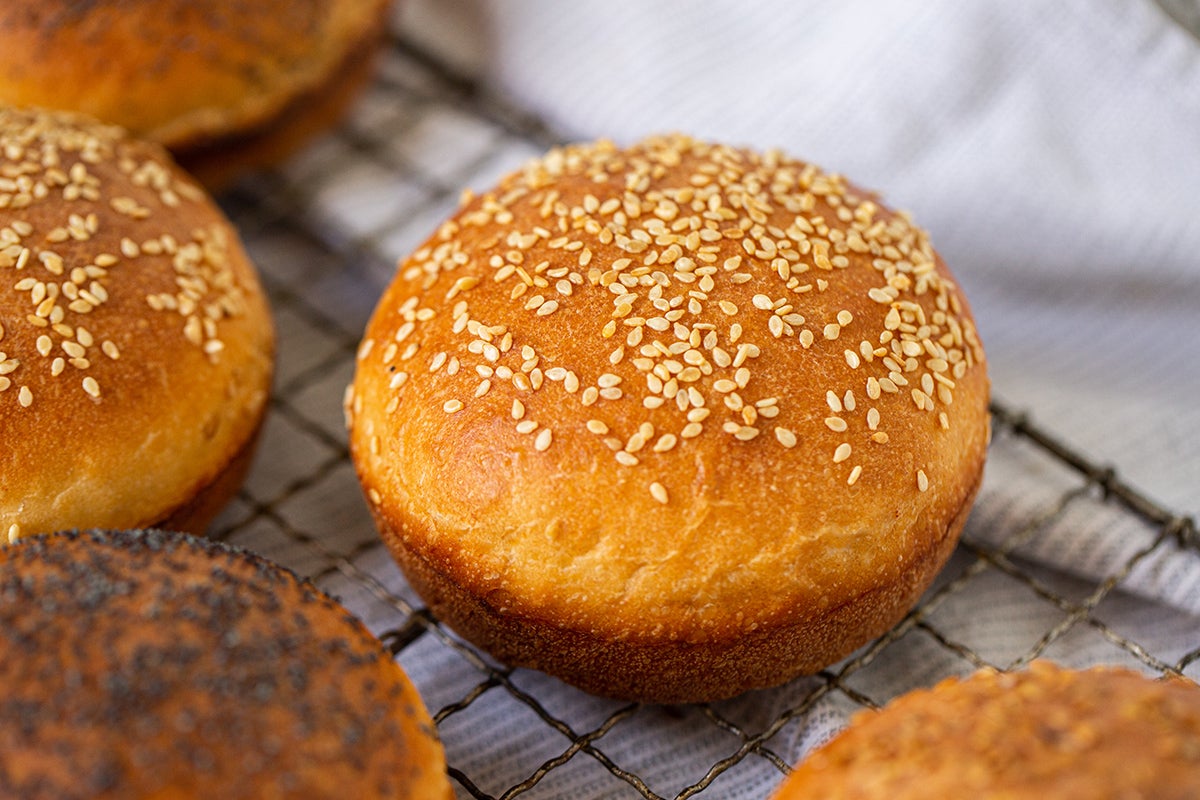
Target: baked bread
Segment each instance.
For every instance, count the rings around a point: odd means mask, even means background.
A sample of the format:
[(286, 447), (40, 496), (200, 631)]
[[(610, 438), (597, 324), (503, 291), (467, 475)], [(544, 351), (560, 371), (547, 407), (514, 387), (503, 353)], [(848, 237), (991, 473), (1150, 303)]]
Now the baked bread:
[(211, 541), (156, 531), (88, 531), (33, 537), (0, 549), (0, 735), (0, 795), (28, 799), (119, 798), (247, 798), (379, 798), (428, 800), (451, 797), (440, 743), (419, 696), (397, 663), (356, 619), (313, 585), (261, 558)]
[(659, 702), (711, 700), (821, 669), (891, 627), (910, 608), (952, 551), (980, 481), (988, 435), (987, 382), (983, 354), (966, 303), (922, 230), (843, 179), (777, 153), (758, 154), (672, 134), (621, 149), (605, 142), (556, 149), (466, 205), (398, 269), (367, 326), (347, 404), (352, 456), (383, 539), (432, 609), (467, 638), (509, 663), (539, 668), (595, 693)]
[(0, 442), (0, 539), (75, 527), (164, 527), (200, 533), (238, 488), (247, 469), (266, 408), (272, 375), (273, 327), (267, 301), (232, 226), (205, 193), (175, 166), (160, 147), (132, 139), (119, 129), (69, 114), (0, 107)]
[(388, 0), (132, 0), (80, 3), (73, 0), (19, 0), (0, 7), (0, 101), (19, 106), (42, 106), (87, 114), (169, 147), (192, 171), (212, 185), (228, 179), (240, 169), (279, 161), (309, 135), (335, 122), (366, 78), (384, 31)]
[(1179, 800), (1200, 796), (1200, 688), (1186, 680), (1154, 680), (1129, 670), (1106, 667), (1077, 672), (1036, 661), (1027, 671), (1016, 673), (981, 672), (965, 680), (949, 679), (931, 689), (911, 692), (878, 711), (861, 712), (844, 732), (802, 762), (780, 787), (773, 800), (918, 800), (978, 798), (1081, 800), (1128, 798)]

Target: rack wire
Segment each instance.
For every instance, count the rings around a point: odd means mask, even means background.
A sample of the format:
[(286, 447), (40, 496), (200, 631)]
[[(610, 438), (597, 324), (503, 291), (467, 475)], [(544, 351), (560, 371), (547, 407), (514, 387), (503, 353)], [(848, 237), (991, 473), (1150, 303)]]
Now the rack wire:
[[(904, 691), (982, 667), (1017, 668), (1040, 656), (1122, 663), (1153, 673), (1198, 673), (1200, 629), (1193, 616), (1123, 592), (1123, 580), (1150, 560), (1173, 548), (1200, 548), (1196, 522), (1159, 505), (1123, 480), (1117, 467), (1092, 463), (1029, 416), (995, 400), (991, 463), (1000, 463), (1000, 478), (1035, 471), (1038, 485), (1018, 522), (1006, 517), (1001, 535), (976, 536), (990, 521), (969, 524), (962, 544), (935, 585), (898, 626), (836, 666), (787, 686), (722, 703), (682, 707), (639, 706), (592, 698), (543, 675), (497, 664), (437, 623), (406, 584), (377, 538), (349, 461), (340, 402), (362, 329), (398, 258), (415, 247), (455, 208), (462, 187), (485, 189), (499, 176), (560, 140), (544, 123), (495, 97), (403, 39), (392, 40), (375, 83), (347, 124), (279, 171), (252, 177), (220, 198), (255, 258), (274, 304), (279, 332), (279, 366), (271, 412), (258, 459), (246, 487), (216, 524), (212, 535), (256, 550), (312, 577), (363, 619), (404, 664), (435, 716), (459, 798), (767, 797), (798, 755), (815, 745), (837, 715), (880, 705)], [(1118, 568), (1094, 580), (1061, 575), (1020, 557), (1021, 548), (1058, 523), (1100, 515), (1133, 527), (1139, 539)], [(990, 602), (998, 593), (1021, 596), (1019, 625), (1010, 606)], [(479, 737), (478, 733), (500, 726), (519, 736)], [(670, 759), (657, 746), (677, 740)]]

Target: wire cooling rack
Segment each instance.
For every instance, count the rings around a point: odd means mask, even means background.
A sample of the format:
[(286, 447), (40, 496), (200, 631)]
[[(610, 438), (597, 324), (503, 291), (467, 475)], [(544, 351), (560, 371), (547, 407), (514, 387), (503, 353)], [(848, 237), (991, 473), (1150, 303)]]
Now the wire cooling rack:
[[(459, 798), (768, 797), (792, 761), (829, 735), (848, 712), (882, 704), (903, 691), (981, 667), (1014, 668), (1042, 656), (1080, 665), (1099, 662), (1126, 664), (1150, 673), (1184, 672), (1196, 678), (1200, 656), (1200, 626), (1194, 616), (1123, 591), (1126, 577), (1173, 549), (1197, 547), (1196, 523), (1161, 507), (1125, 483), (1113, 467), (1094, 464), (1021, 412), (996, 401), (988, 481), (1028, 481), (1020, 514), (971, 521), (956, 554), (933, 588), (894, 630), (818, 675), (723, 703), (682, 707), (643, 707), (593, 698), (539, 674), (498, 665), (436, 622), (410, 590), (378, 541), (349, 462), (340, 403), (362, 329), (398, 258), (418, 246), (456, 206), (463, 187), (482, 189), (558, 140), (546, 126), (491, 96), (407, 42), (396, 39), (389, 48), (376, 81), (347, 124), (279, 171), (248, 179), (221, 199), (241, 231), (275, 304), (280, 350), (275, 395), (257, 462), (244, 491), (217, 522), (212, 535), (258, 551), (310, 576), (345, 602), (398, 656), (431, 709), (445, 745), (452, 780)], [(1090, 579), (1062, 575), (1021, 558), (1022, 549), (1055, 525), (1081, 520), (1118, 524), (1133, 530), (1129, 551), (1114, 569)]]

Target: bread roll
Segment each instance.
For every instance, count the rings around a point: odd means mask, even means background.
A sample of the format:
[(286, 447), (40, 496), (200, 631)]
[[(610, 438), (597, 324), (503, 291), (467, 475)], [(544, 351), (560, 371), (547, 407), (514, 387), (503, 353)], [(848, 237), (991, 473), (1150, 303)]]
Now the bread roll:
[(155, 531), (112, 532), (88, 531), (36, 537), (0, 549), (0, 757), (0, 795), (36, 800), (179, 798), (267, 799), (376, 798), (431, 800), (451, 797), (441, 747), (419, 696), (393, 658), (347, 611), (311, 584), (261, 558), (210, 541)]
[(132, 139), (119, 129), (68, 114), (0, 107), (0, 442), (0, 540), (66, 528), (160, 526), (200, 533), (242, 482), (267, 405), (273, 365), (273, 328), (267, 301), (236, 234), (216, 205), (156, 146)]
[(712, 700), (822, 669), (889, 628), (910, 608), (952, 551), (980, 481), (988, 435), (988, 386), (983, 355), (966, 302), (921, 229), (838, 176), (777, 153), (760, 154), (674, 135), (648, 139), (624, 150), (606, 142), (556, 149), (465, 206), (401, 265), (366, 329), (347, 406), (352, 454), (382, 537), (433, 611), (468, 638), (510, 664), (535, 667), (599, 694), (661, 702)]
[(930, 690), (913, 691), (877, 711), (858, 714), (846, 730), (799, 765), (774, 796), (774, 800), (948, 800), (962, 798), (1004, 798), (1008, 800), (1098, 800), (1102, 798), (1146, 798), (1178, 800), (1200, 796), (1200, 688), (1186, 680), (1156, 681), (1126, 669), (1104, 668), (1072, 672), (1041, 661), (1025, 672), (1005, 674), (987, 670), (964, 680), (948, 679)]
[(388, 0), (260, 0), (253, 2), (218, 0), (137, 0), (80, 3), (73, 0), (16, 0), (0, 7), (0, 102), (81, 112), (127, 128), (136, 136), (152, 139), (172, 149), (192, 171), (216, 184), (247, 167), (278, 161), (311, 134), (333, 123), (365, 80), (384, 29)]

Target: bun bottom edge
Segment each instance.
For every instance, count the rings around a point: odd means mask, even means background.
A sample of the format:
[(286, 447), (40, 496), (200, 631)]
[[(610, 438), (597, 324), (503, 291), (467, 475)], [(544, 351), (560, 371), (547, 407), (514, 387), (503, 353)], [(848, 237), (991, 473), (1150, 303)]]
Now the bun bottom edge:
[(729, 638), (696, 643), (676, 640), (634, 641), (612, 638), (497, 608), (471, 592), (439, 566), (407, 546), (401, 533), (376, 506), (371, 508), (382, 539), (410, 583), (440, 621), (505, 664), (542, 671), (592, 694), (628, 701), (664, 704), (709, 702), (732, 697), (754, 689), (770, 688), (824, 669), (894, 627), (911, 610), (949, 558), (956, 545), (982, 480), (982, 464), (965, 498), (939, 537), (931, 537), (930, 546), (916, 556), (908, 570), (895, 582), (872, 589), (839, 606), (820, 610), (798, 609), (791, 619)]

